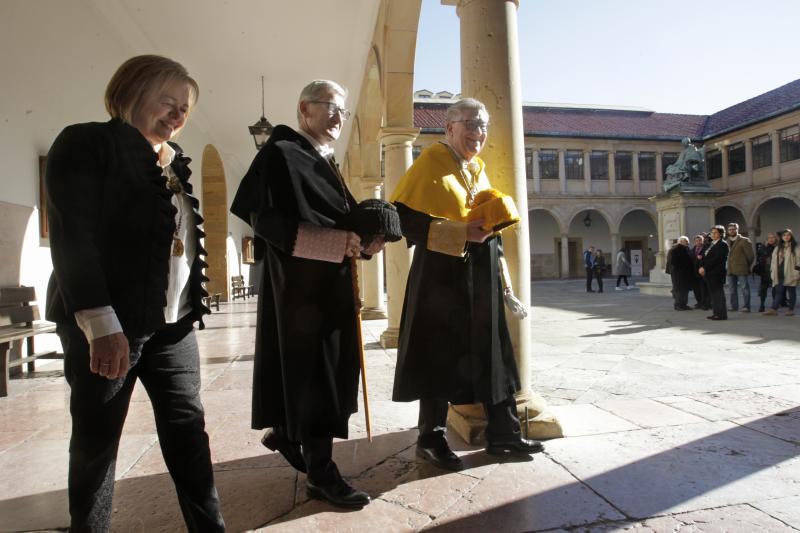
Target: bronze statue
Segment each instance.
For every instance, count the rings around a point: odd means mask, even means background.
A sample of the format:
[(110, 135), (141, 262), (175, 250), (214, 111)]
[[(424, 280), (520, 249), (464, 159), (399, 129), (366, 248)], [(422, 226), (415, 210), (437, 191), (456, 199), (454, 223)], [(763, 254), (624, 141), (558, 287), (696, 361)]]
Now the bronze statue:
[(682, 141), (684, 148), (677, 160), (666, 168), (666, 174), (663, 186), (664, 193), (686, 182), (694, 184), (709, 186), (705, 174), (705, 166), (704, 161), (705, 147), (698, 148), (693, 145), (690, 138), (686, 137)]

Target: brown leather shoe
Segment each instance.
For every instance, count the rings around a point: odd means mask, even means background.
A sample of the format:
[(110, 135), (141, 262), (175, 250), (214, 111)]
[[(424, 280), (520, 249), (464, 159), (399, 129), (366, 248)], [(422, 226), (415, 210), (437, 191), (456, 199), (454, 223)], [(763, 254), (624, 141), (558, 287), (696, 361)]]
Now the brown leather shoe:
[(265, 433), (261, 440), (262, 445), (273, 451), (278, 451), (292, 467), (301, 472), (306, 473), (307, 469), (299, 444), (290, 442), (282, 429), (276, 428), (271, 428)]

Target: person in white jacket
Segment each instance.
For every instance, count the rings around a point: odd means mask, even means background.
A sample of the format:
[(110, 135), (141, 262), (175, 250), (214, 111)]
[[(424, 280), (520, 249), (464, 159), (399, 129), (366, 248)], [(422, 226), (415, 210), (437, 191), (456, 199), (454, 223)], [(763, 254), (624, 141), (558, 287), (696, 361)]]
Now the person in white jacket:
[(791, 316), (795, 314), (794, 310), (796, 303), (796, 289), (800, 281), (800, 248), (790, 229), (785, 229), (782, 233), (780, 242), (773, 252), (771, 264), (771, 277), (776, 289), (772, 307), (766, 311), (764, 315), (777, 315), (778, 306), (784, 299), (788, 299), (788, 306), (784, 316)]

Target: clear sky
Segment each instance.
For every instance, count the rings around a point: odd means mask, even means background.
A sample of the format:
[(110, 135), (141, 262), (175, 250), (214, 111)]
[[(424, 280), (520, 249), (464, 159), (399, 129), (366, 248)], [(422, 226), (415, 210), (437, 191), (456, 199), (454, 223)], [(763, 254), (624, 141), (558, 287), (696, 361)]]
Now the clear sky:
[[(710, 114), (800, 78), (800, 0), (702, 0), (694, 3), (658, 0), (521, 0), (518, 12), (522, 90), (523, 101), (636, 106), (669, 113)], [(423, 0), (417, 44), (414, 89), (460, 92), (460, 64), (459, 21), (454, 7), (441, 5), (440, 0)]]

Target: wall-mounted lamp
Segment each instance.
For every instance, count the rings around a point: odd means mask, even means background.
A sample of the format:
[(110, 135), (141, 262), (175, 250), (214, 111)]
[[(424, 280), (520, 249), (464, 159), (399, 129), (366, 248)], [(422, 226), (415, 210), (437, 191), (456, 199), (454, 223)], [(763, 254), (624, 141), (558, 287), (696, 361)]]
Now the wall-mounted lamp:
[(591, 226), (592, 222), (590, 215), (590, 211), (589, 213), (588, 211), (583, 221), (584, 226), (587, 227), (587, 228)]

